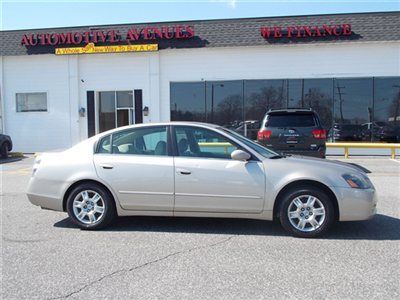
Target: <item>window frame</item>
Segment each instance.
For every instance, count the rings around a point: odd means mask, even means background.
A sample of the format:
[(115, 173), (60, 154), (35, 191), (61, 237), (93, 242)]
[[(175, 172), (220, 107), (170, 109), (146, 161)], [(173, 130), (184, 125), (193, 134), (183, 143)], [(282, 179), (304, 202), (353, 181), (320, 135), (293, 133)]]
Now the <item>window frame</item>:
[(224, 133), (219, 132), (221, 131), (214, 130), (211, 128), (200, 126), (191, 125), (187, 125), (181, 124), (183, 125), (175, 125), (171, 126), (171, 134), (172, 146), (173, 156), (176, 157), (194, 159), (212, 159), (225, 160), (229, 160), (233, 161), (233, 159), (231, 158), (222, 158), (191, 156), (183, 156), (179, 155), (176, 136), (176, 128), (181, 127), (188, 127), (203, 130), (207, 130), (219, 135), (227, 139), (233, 146), (237, 147), (238, 150), (242, 150), (250, 154), (251, 158), (247, 162), (253, 161), (258, 162), (261, 160), (256, 156), (255, 156), (253, 152), (248, 149), (232, 139), (231, 137)]
[[(29, 91), (15, 92), (15, 112), (18, 113), (41, 113), (39, 114), (45, 113), (49, 113), (49, 93), (46, 89), (46, 91), (41, 90), (43, 91)], [(22, 111), (18, 111), (18, 94), (45, 94), (46, 98), (46, 110), (34, 110)]]

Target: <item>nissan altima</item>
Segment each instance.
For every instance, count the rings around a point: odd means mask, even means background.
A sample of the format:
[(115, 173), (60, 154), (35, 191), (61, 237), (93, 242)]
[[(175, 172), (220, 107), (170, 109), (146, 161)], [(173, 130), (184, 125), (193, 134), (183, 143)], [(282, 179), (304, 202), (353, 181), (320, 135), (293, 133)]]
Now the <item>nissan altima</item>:
[(364, 170), (355, 166), (345, 163), (310, 157), (282, 156), (230, 130), (216, 125), (188, 122), (169, 122), (171, 123), (144, 124), (122, 127), (96, 135), (63, 152), (41, 154), (35, 160), (27, 194), (31, 203), (45, 209), (67, 212), (71, 220), (82, 229), (99, 229), (108, 225), (118, 216), (166, 216), (244, 218), (271, 220), (277, 219), (287, 231), (296, 236), (305, 237), (315, 237), (325, 232), (337, 221), (369, 220), (376, 212), (377, 199), (375, 189)]

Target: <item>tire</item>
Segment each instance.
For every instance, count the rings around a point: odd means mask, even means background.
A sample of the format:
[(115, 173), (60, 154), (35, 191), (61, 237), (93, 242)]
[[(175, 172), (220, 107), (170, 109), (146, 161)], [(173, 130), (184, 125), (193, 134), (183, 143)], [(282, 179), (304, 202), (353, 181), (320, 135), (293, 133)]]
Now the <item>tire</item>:
[(67, 212), (72, 222), (82, 229), (89, 230), (95, 230), (103, 228), (110, 224), (116, 217), (116, 212), (115, 203), (113, 198), (109, 191), (100, 185), (93, 183), (83, 183), (72, 190), (67, 199)]
[(326, 193), (320, 189), (312, 186), (299, 186), (301, 187), (294, 188), (285, 193), (281, 198), (279, 214), (281, 224), (284, 229), (294, 236), (306, 238), (311, 238), (319, 236), (327, 232), (334, 222), (335, 218), (334, 209), (332, 201)]
[(8, 158), (8, 146), (9, 148), (8, 142), (4, 142), (1, 146), (0, 150), (0, 154), (2, 158)]

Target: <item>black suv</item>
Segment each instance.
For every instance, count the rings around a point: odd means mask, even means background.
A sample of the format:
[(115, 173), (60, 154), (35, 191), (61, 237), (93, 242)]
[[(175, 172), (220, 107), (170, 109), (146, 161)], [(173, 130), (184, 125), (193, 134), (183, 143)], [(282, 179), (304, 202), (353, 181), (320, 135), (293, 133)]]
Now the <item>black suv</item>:
[(257, 135), (258, 142), (273, 150), (282, 154), (294, 154), (311, 156), (325, 158), (326, 150), (326, 131), (322, 126), (318, 116), (312, 109), (272, 109), (267, 112), (263, 120), (262, 125)]

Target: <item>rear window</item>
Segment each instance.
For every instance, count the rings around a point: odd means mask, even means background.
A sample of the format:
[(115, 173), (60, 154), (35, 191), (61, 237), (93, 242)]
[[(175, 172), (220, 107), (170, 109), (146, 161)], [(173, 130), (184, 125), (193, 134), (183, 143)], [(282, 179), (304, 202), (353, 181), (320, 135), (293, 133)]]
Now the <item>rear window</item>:
[(268, 115), (266, 125), (268, 127), (311, 127), (316, 126), (316, 121), (314, 115), (309, 113), (308, 114), (290, 113), (287, 113), (283, 114), (272, 114)]

